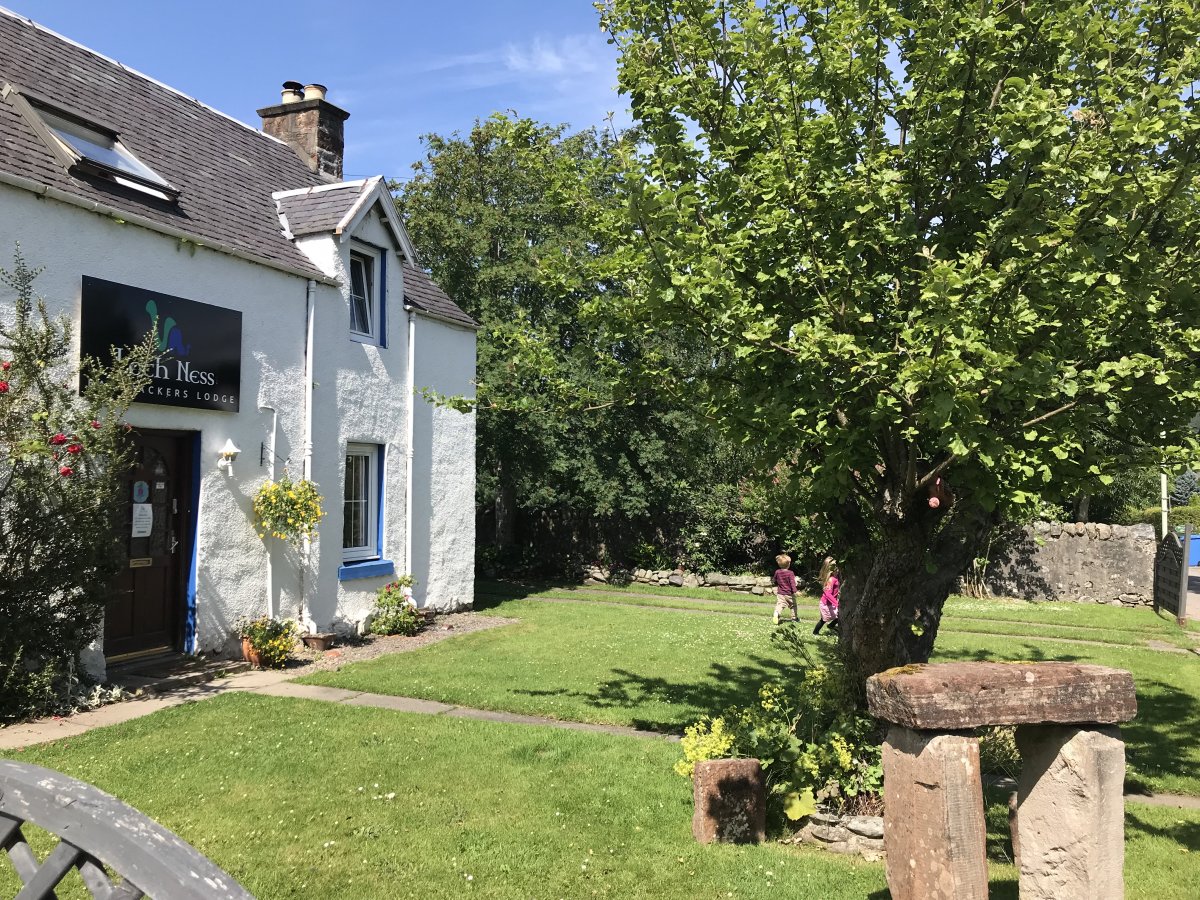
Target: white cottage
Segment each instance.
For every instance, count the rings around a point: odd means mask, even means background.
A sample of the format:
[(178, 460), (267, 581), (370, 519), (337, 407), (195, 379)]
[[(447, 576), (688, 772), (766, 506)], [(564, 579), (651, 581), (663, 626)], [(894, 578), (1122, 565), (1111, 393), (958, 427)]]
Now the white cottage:
[[(0, 8), (0, 265), (9, 268), (17, 242), (29, 264), (44, 267), (36, 286), (53, 310), (71, 316), (81, 351), (99, 352), (145, 332), (157, 316), (162, 350), (151, 384), (129, 414), (139, 458), (124, 500), (127, 560), (91, 668), (136, 654), (212, 651), (225, 647), (239, 615), (296, 615), (311, 630), (361, 628), (377, 589), (399, 573), (414, 575), (418, 604), (438, 610), (464, 609), (472, 600), (474, 545), (474, 417), (425, 401), (420, 390), (472, 396), (477, 325), (423, 273), (382, 178), (342, 182), (343, 111), (329, 102), (321, 85), (285, 84), (281, 103), (260, 110), (261, 131)], [(318, 483), (328, 512), (308, 553), (255, 533), (250, 502), (257, 488), (283, 471)], [(1, 316), (13, 298), (0, 296)]]

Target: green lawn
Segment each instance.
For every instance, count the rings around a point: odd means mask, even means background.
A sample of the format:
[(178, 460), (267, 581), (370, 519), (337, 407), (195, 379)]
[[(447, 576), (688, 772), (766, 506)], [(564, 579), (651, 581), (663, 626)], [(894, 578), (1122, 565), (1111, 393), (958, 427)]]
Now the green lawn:
[[(701, 848), (692, 840), (690, 783), (670, 771), (680, 748), (664, 741), (419, 715), (309, 701), (232, 693), (12, 756), (67, 772), (108, 790), (172, 828), (263, 898), (490, 897), (501, 898), (742, 898), (773, 897), (886, 898), (882, 866), (783, 845)], [(750, 598), (652, 597), (653, 592), (602, 592), (614, 604), (541, 602), (537, 597), (597, 598), (597, 593), (555, 588), (534, 595), (526, 588), (486, 584), (477, 605), (520, 622), (310, 677), (305, 681), (569, 719), (677, 730), (698, 716), (734, 703), (751, 702), (763, 679), (788, 677), (794, 662), (771, 640), (770, 602)], [(1164, 635), (1162, 622), (1140, 611), (959, 600), (950, 602), (948, 625), (994, 624), (1006, 637), (947, 627), (939, 639), (937, 659), (1069, 659), (1128, 668), (1137, 682), (1140, 716), (1125, 729), (1132, 778), (1153, 790), (1200, 794), (1200, 661), (1193, 655), (1150, 651), (1143, 642)], [(1200, 879), (1200, 811), (1126, 804), (1126, 896), (1162, 900), (1191, 898)], [(1002, 795), (991, 795), (988, 818), (993, 897), (1016, 898), (1015, 872), (1007, 861), (1006, 816)], [(724, 613), (628, 605), (659, 602), (723, 608)], [(1052, 634), (1107, 642), (1103, 645), (1065, 644), (1038, 639)], [(0, 863), (0, 897), (16, 893), (12, 873)], [(64, 900), (85, 897), (79, 884), (58, 892)], [(809, 646), (833, 644), (803, 630)]]
[[(472, 634), (410, 654), (386, 657), (303, 678), (307, 682), (557, 718), (678, 732), (696, 718), (733, 704), (753, 702), (763, 679), (787, 677), (791, 659), (770, 642), (770, 618), (588, 603), (545, 603), (532, 598), (570, 593), (557, 588), (522, 599), (506, 599), (519, 591), (490, 584), (478, 605), (521, 620), (519, 624)], [(1027, 635), (1014, 638), (944, 629), (934, 660), (1011, 659), (1071, 660), (1126, 668), (1134, 674), (1139, 700), (1139, 717), (1125, 729), (1132, 780), (1154, 791), (1200, 795), (1200, 675), (1200, 660), (1194, 655), (1144, 650), (1143, 633), (1158, 634), (1158, 620), (1152, 613), (1095, 606), (1074, 607), (1098, 615), (1085, 619), (1078, 613), (1065, 614), (1076, 630), (1061, 633), (1087, 639), (1089, 622), (1121, 639), (1109, 646), (1048, 642), (1027, 634), (1038, 620), (1065, 615), (1028, 603), (1024, 623), (1010, 621), (1014, 603), (959, 600), (953, 604), (975, 618), (997, 615), (995, 630)], [(829, 636), (811, 637), (806, 627), (800, 632), (810, 644), (831, 643)]]
[[(85, 779), (120, 797), (180, 834), (261, 898), (540, 898), (739, 898), (808, 897), (885, 900), (883, 867), (803, 848), (771, 844), (756, 847), (698, 846), (690, 836), (691, 786), (669, 770), (678, 748), (665, 742), (400, 713), (309, 701), (234, 694), (180, 707), (13, 756)], [(1186, 900), (1200, 879), (1200, 812), (1127, 805), (1127, 897)], [(992, 897), (1016, 899), (1015, 872), (1005, 859), (1004, 810), (995, 804), (989, 811)], [(0, 863), (0, 896), (12, 896), (18, 888), (9, 869)], [(65, 900), (86, 897), (76, 883), (58, 893)]]
[[(94, 783), (159, 820), (226, 869), (259, 898), (418, 898), (475, 896), (493, 898), (715, 898), (822, 897), (860, 900), (884, 889), (883, 867), (783, 845), (702, 848), (690, 837), (691, 785), (670, 770), (678, 748), (666, 742), (398, 713), (309, 701), (226, 694), (18, 756)], [(17, 891), (9, 869), (0, 863), (0, 897)]]

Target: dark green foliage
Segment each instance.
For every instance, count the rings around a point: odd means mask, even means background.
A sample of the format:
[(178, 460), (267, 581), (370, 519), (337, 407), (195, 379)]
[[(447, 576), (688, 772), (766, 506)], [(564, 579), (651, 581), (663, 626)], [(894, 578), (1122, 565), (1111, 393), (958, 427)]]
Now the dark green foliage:
[(0, 325), (0, 535), (0, 723), (52, 707), (70, 692), (77, 680), (75, 669), (79, 653), (95, 638), (121, 552), (116, 540), (114, 509), (126, 456), (124, 413), (145, 382), (137, 367), (149, 357), (148, 343), (107, 370), (85, 360), (86, 387), (81, 397), (75, 389), (78, 370), (69, 363), (73, 352), (69, 322), (50, 319), (41, 300), (34, 297), (33, 283), (37, 273), (26, 265), (18, 252), (12, 272), (0, 269), (0, 280), (15, 312)]
[(1189, 422), (1200, 400), (1200, 259), (1197, 255), (1200, 124), (1193, 94), (1200, 77), (1200, 13), (1190, 1), (931, 4), (922, 0), (805, 5), (771, 0), (610, 0), (601, 21), (620, 54), (618, 84), (630, 100), (638, 137), (624, 148), (626, 203), (611, 217), (598, 212), (598, 242), (609, 249), (594, 276), (625, 286), (619, 297), (591, 308), (630, 337), (667, 331), (709, 352), (709, 366), (679, 369), (666, 357), (655, 360), (660, 380), (686, 385), (699, 406), (733, 433), (752, 434), (809, 479), (814, 506), (836, 532), (836, 553), (845, 563), (842, 645), (865, 674), (930, 656), (944, 602), (996, 523), (1015, 509), (1095, 494), (1127, 470), (1190, 463), (1199, 449)]
[(485, 570), (542, 569), (570, 571), (579, 563), (597, 561), (656, 567), (743, 568), (768, 555), (760, 519), (748, 505), (747, 475), (754, 457), (717, 430), (685, 392), (663, 390), (650, 375), (628, 380), (650, 347), (684, 365), (697, 364), (667, 331), (630, 340), (628, 335), (596, 323), (579, 324), (583, 303), (621, 293), (620, 284), (584, 280), (580, 265), (604, 250), (591, 223), (596, 209), (619, 205), (613, 140), (590, 131), (574, 134), (527, 119), (495, 115), (463, 134), (426, 136), (427, 155), (396, 197), (424, 262), (440, 285), (480, 322), (477, 386), (477, 492), (480, 562)]

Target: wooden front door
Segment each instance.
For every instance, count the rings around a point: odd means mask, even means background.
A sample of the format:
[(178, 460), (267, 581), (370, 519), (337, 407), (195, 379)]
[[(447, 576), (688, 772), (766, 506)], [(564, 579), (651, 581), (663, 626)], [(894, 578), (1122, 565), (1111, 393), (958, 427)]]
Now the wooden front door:
[(189, 436), (149, 432), (133, 434), (134, 463), (124, 481), (122, 510), (118, 519), (125, 556), (105, 618), (104, 650), (108, 658), (157, 650), (181, 649), (186, 604), (186, 571), (185, 548), (190, 545), (187, 532), (191, 528), (189, 481), (192, 461)]

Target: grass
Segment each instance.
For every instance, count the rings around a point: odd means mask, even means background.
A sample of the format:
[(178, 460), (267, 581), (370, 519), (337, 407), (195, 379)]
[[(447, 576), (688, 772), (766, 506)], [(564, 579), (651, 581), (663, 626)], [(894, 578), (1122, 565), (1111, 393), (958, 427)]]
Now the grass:
[[(885, 897), (882, 866), (780, 845), (699, 847), (690, 835), (691, 785), (670, 771), (678, 748), (664, 742), (470, 721), (241, 694), (191, 704), (19, 755), (21, 759), (67, 772), (115, 794), (183, 836), (260, 898), (598, 897), (649, 898)], [(10, 869), (0, 865), (0, 897), (17, 893)], [(64, 900), (85, 895), (60, 890)]]
[[(505, 599), (500, 585), (477, 604), (520, 619), (520, 624), (472, 634), (410, 654), (381, 658), (306, 677), (306, 682), (564, 719), (678, 732), (697, 718), (735, 704), (753, 703), (762, 681), (793, 676), (793, 660), (769, 641), (770, 621), (741, 615), (694, 615), (666, 609), (540, 602), (536, 599)], [(1124, 728), (1132, 780), (1152, 791), (1200, 795), (1200, 690), (1200, 661), (1191, 655), (1157, 652), (1140, 647), (1142, 633), (1157, 629), (1152, 613), (1084, 606), (1102, 615), (1090, 620), (1106, 632), (1115, 631), (1113, 613), (1129, 617), (1130, 628), (1111, 646), (1039, 642), (1036, 634), (1017, 638), (944, 630), (934, 660), (1069, 660), (1125, 668), (1134, 674), (1139, 703), (1139, 717)], [(980, 610), (981, 601), (957, 601), (977, 619), (983, 614), (1010, 615), (1013, 608), (1008, 602)], [(1028, 616), (1049, 618), (1060, 614), (1035, 605)], [(801, 633), (811, 647), (830, 638), (813, 638), (804, 628)], [(553, 590), (532, 597), (569, 593)], [(1003, 629), (1016, 630), (1005, 617)]]
[[(94, 783), (170, 827), (264, 900), (291, 898), (420, 898), (477, 896), (483, 898), (736, 898), (813, 897), (886, 900), (882, 866), (789, 845), (699, 847), (690, 836), (690, 784), (669, 771), (678, 749), (664, 742), (401, 713), (301, 700), (232, 693), (14, 755)], [(1172, 900), (1190, 898), (1200, 877), (1200, 812), (1127, 805), (1127, 897)], [(1005, 809), (997, 804), (989, 809), (992, 897), (1016, 900), (1016, 872), (1005, 863)], [(0, 897), (18, 890), (10, 869), (0, 865)], [(65, 900), (86, 897), (77, 883), (58, 893)], [(35, 847), (45, 853), (49, 843), (34, 836)]]
[[(1157, 615), (1151, 610), (1068, 603), (1032, 603), (1014, 600), (954, 597), (947, 603), (942, 632), (993, 633), (1000, 630), (1022, 636), (1085, 640), (1142, 647), (1152, 640), (1171, 646), (1189, 649), (1200, 644), (1200, 635), (1179, 628), (1170, 617)], [(768, 615), (774, 604), (774, 596), (760, 596), (701, 588), (674, 589), (641, 585), (624, 586), (552, 587), (527, 595), (539, 598), (735, 613), (750, 615)], [(513, 597), (513, 586), (499, 583), (482, 583), (479, 594), (491, 598)], [(816, 621), (817, 598), (802, 595), (798, 599), (799, 614)]]

